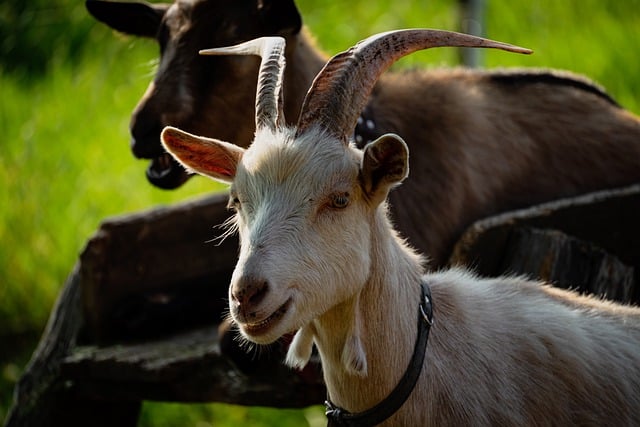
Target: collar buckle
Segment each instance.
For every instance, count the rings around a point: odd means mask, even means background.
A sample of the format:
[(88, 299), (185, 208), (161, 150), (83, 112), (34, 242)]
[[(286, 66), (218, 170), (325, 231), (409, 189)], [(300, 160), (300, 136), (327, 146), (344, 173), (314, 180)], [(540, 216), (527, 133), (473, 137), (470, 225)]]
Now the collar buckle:
[(429, 327), (433, 326), (434, 321), (433, 320), (433, 315), (432, 304), (430, 299), (430, 295), (425, 294), (423, 303), (419, 305), (420, 312), (424, 321), (426, 322)]

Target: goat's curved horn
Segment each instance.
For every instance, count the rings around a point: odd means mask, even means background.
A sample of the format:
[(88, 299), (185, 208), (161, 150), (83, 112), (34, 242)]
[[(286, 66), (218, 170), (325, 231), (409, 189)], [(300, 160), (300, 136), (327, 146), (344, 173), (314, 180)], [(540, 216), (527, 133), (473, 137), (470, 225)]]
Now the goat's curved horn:
[(282, 84), (285, 65), (285, 38), (275, 36), (273, 37), (264, 37), (248, 41), (234, 46), (201, 50), (198, 52), (202, 55), (256, 55), (261, 57), (256, 97), (256, 128), (268, 127), (274, 131), (276, 127), (284, 124), (283, 97), (283, 89)]
[(529, 54), (531, 50), (470, 35), (446, 31), (426, 29), (409, 29), (388, 32), (375, 35), (360, 42), (348, 50), (333, 57), (317, 75), (304, 100), (297, 127), (296, 135), (301, 135), (309, 128), (318, 124), (331, 134), (346, 143), (355, 127), (357, 119), (365, 105), (378, 77), (397, 60), (415, 51), (435, 47), (472, 47), (495, 48), (513, 52)]

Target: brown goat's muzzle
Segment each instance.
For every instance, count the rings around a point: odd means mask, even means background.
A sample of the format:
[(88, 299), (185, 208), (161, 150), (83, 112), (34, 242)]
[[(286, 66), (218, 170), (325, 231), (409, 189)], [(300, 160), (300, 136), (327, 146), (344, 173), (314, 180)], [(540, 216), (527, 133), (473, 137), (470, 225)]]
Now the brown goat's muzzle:
[(146, 177), (151, 184), (159, 188), (169, 190), (178, 188), (182, 185), (191, 177), (181, 165), (174, 160), (172, 156), (167, 153), (164, 153), (152, 159), (151, 160), (146, 171)]

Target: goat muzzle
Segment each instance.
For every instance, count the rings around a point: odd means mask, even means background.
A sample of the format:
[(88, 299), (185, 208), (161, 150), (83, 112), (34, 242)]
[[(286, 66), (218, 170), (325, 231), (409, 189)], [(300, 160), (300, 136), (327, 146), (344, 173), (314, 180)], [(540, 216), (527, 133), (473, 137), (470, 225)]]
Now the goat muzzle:
[(146, 174), (147, 179), (150, 183), (159, 188), (169, 190), (178, 188), (183, 184), (191, 177), (180, 164), (176, 162), (170, 154), (165, 153), (152, 159), (151, 160), (149, 166), (147, 167)]

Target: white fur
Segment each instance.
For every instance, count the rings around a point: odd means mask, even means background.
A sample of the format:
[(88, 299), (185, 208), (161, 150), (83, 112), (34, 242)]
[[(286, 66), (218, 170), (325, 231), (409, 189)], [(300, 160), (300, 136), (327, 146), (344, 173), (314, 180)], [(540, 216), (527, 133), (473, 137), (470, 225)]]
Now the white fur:
[(301, 328), (296, 332), (287, 352), (285, 363), (289, 366), (295, 369), (301, 369), (305, 367), (311, 358), (313, 347), (313, 325), (308, 325)]
[[(287, 133), (281, 141), (277, 135), (260, 136), (246, 154), (231, 191), (253, 198), (250, 212), (241, 211), (237, 216), (242, 248), (231, 291), (241, 285), (244, 275), (261, 275), (270, 283), (269, 293), (256, 309), (264, 319), (289, 298), (294, 302), (283, 319), (264, 335), (255, 335), (244, 329), (243, 318), (235, 318), (246, 337), (260, 343), (270, 342), (288, 331), (299, 329), (285, 362), (300, 369), (309, 360), (313, 341), (318, 346), (328, 390), (335, 403), (353, 412), (366, 410), (384, 398), (396, 384), (408, 364), (415, 340), (420, 277), (423, 272), (420, 259), (399, 239), (386, 218), (386, 206), (370, 206), (359, 185), (359, 163), (364, 158), (356, 150), (328, 142), (318, 145), (306, 139), (327, 139), (317, 134), (295, 141)], [(407, 403), (388, 421), (388, 425), (565, 425), (569, 423), (630, 425), (640, 423), (640, 314), (638, 310), (572, 294), (518, 278), (479, 279), (465, 271), (456, 269), (424, 275), (431, 286), (436, 314), (422, 376)], [(317, 213), (319, 199), (344, 185), (352, 195), (352, 204), (346, 210)]]

